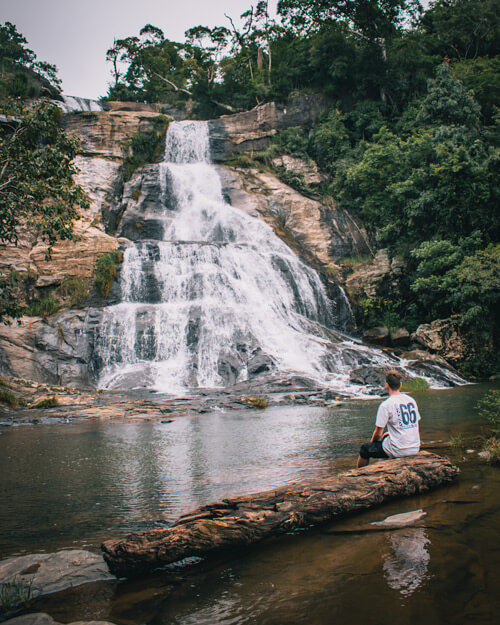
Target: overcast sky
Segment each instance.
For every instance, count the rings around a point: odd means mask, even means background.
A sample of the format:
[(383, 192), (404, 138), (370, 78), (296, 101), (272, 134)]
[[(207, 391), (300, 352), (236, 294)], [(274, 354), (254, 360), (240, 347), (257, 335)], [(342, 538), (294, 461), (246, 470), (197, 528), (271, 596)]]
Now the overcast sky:
[[(114, 39), (137, 35), (143, 26), (150, 23), (161, 28), (169, 40), (184, 41), (184, 31), (195, 25), (228, 25), (224, 12), (235, 18), (253, 4), (252, 0), (38, 0), (0, 0), (0, 22), (11, 21), (28, 41), (28, 47), (36, 53), (38, 61), (45, 61), (56, 65), (63, 83), (63, 93), (70, 95), (93, 98), (105, 95), (110, 77), (110, 67), (105, 58), (106, 50), (112, 46)], [(276, 6), (276, 0), (270, 0), (270, 8)]]

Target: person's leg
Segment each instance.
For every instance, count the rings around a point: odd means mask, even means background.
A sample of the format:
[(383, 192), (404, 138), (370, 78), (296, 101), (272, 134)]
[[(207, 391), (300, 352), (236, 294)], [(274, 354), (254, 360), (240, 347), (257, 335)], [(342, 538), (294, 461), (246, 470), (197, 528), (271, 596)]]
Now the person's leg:
[(382, 441), (377, 441), (375, 442), (365, 443), (361, 446), (357, 463), (357, 468), (362, 468), (368, 465), (370, 461), (370, 458), (386, 458), (388, 457), (383, 448)]
[(364, 458), (361, 456), (359, 456), (358, 459), (357, 464), (357, 468), (361, 468), (367, 466), (369, 463), (369, 458)]

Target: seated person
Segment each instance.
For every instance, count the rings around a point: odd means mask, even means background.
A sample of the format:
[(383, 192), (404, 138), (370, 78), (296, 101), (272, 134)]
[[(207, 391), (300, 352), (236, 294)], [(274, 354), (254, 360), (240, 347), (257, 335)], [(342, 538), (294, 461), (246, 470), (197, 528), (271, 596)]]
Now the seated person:
[[(390, 397), (380, 404), (377, 413), (375, 429), (370, 443), (363, 444), (360, 449), (357, 467), (360, 468), (368, 465), (371, 458), (399, 458), (417, 454), (420, 448), (419, 425), (420, 416), (416, 401), (411, 397), (401, 392), (402, 374), (396, 370), (391, 370), (386, 373), (385, 384)], [(387, 425), (388, 432), (384, 433), (384, 429)]]

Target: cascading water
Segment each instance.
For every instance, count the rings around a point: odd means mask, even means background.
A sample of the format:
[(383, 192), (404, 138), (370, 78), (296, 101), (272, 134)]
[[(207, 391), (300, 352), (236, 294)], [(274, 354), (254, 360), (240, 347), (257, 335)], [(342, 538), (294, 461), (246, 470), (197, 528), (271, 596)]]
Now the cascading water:
[(161, 200), (152, 210), (155, 221), (161, 224), (161, 240), (147, 239), (130, 244), (124, 254), (121, 276), (122, 303), (105, 309), (94, 347), (99, 371), (99, 385), (106, 388), (150, 388), (173, 394), (194, 387), (219, 387), (265, 374), (283, 378), (293, 375), (307, 376), (321, 384), (345, 391), (349, 384), (349, 372), (359, 364), (387, 364), (395, 362), (383, 353), (358, 344), (342, 334), (340, 309), (348, 306), (342, 292), (337, 301), (329, 299), (317, 273), (303, 263), (274, 233), (268, 225), (225, 202), (217, 169), (210, 164), (208, 126), (203, 122), (180, 122), (171, 124), (167, 135), (164, 161), (157, 168), (161, 190)]

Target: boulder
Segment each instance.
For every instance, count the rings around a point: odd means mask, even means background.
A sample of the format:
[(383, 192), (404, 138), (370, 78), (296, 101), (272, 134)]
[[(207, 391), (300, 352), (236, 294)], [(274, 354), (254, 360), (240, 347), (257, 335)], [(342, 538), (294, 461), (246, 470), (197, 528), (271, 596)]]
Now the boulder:
[(385, 391), (385, 375), (388, 367), (378, 367), (367, 365), (353, 369), (350, 374), (350, 383), (357, 384), (364, 386), (372, 387), (381, 391)]
[(399, 290), (399, 281), (402, 276), (403, 264), (398, 258), (390, 258), (387, 250), (379, 250), (375, 255), (370, 263), (361, 265), (351, 274), (346, 279), (345, 284), (347, 289), (356, 300), (363, 299), (371, 299), (381, 295), (381, 291)]
[(389, 345), (390, 341), (390, 332), (388, 328), (384, 326), (378, 326), (370, 328), (364, 331), (363, 338), (363, 342), (370, 343), (380, 345)]
[(390, 328), (390, 340), (391, 346), (396, 347), (404, 347), (409, 345), (410, 341), (410, 334), (406, 328)]
[(49, 554), (38, 554), (13, 557), (0, 561), (0, 585), (13, 581), (31, 586), (31, 598), (43, 595), (58, 592), (67, 588), (91, 582), (114, 580), (115, 578), (110, 572), (101, 555), (83, 550), (68, 550)]
[(467, 354), (467, 346), (465, 341), (461, 335), (457, 319), (449, 318), (434, 321), (429, 324), (423, 324), (418, 327), (415, 333), (411, 336), (412, 340), (421, 345), (426, 349), (432, 352), (435, 352), (454, 365), (458, 364), (464, 360)]

